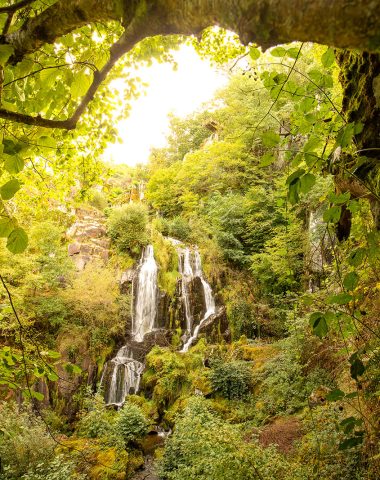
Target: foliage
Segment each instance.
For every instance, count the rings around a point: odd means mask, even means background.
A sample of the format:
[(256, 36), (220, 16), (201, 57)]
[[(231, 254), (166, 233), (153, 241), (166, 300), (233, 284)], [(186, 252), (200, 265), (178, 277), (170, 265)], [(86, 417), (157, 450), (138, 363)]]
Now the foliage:
[(143, 246), (147, 244), (148, 239), (147, 228), (147, 222), (148, 220), (146, 207), (142, 204), (135, 203), (132, 203), (112, 208), (109, 214), (107, 225), (109, 235), (118, 249), (122, 252), (128, 252), (137, 254)]
[(72, 314), (78, 323), (93, 327), (106, 327), (110, 329), (118, 329), (118, 325), (114, 320), (118, 312), (118, 306), (117, 302), (118, 294), (118, 287), (114, 272), (110, 269), (94, 261), (89, 264), (84, 270), (75, 276), (70, 287), (65, 290), (61, 295), (68, 305)]
[(132, 403), (126, 402), (118, 412), (115, 425), (116, 430), (121, 436), (126, 444), (138, 441), (148, 432), (148, 421), (140, 407)]
[(82, 413), (79, 421), (76, 426), (76, 433), (80, 436), (88, 438), (101, 438), (104, 443), (117, 445), (117, 439), (115, 429), (113, 425), (114, 420), (112, 414), (108, 411), (106, 409), (103, 397), (100, 393), (94, 396), (90, 395), (86, 398), (85, 409)]
[(230, 400), (235, 399), (241, 399), (247, 396), (252, 386), (252, 373), (250, 364), (240, 361), (233, 362), (225, 362), (227, 363), (218, 362), (212, 366), (210, 377), (211, 385), (214, 392)]
[(209, 407), (203, 398), (193, 397), (189, 403), (182, 416), (177, 419), (175, 431), (168, 440), (160, 466), (160, 476), (163, 480), (198, 479), (211, 480), (276, 479), (285, 478), (288, 465), (273, 448), (267, 449), (262, 449), (254, 442), (246, 442), (238, 428), (222, 421)]
[(74, 474), (74, 465), (72, 461), (66, 459), (61, 455), (57, 457), (55, 451), (56, 444), (49, 433), (41, 419), (36, 417), (30, 409), (19, 410), (15, 403), (1, 403), (0, 409), (2, 417), (2, 422), (0, 440), (0, 453), (3, 471), (2, 476), (5, 480), (14, 480), (18, 479), (29, 480), (41, 480), (45, 478), (52, 480), (65, 480), (71, 478), (84, 478)]

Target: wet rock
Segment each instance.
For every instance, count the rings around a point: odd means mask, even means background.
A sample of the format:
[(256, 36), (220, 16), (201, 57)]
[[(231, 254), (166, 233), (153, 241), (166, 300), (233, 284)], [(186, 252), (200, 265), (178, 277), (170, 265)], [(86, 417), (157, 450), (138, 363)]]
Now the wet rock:
[(217, 307), (216, 312), (203, 322), (199, 330), (199, 334), (204, 334), (210, 342), (218, 342), (221, 340), (230, 341), (231, 335), (229, 328), (226, 312), (226, 308), (223, 306), (221, 307)]
[(134, 269), (128, 269), (122, 273), (120, 280), (120, 292), (124, 294), (129, 293), (130, 288), (134, 280), (136, 272)]

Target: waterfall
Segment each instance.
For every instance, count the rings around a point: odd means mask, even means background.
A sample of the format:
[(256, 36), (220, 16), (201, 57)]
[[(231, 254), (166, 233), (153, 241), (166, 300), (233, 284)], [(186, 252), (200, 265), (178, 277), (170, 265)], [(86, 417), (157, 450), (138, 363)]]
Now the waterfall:
[(140, 264), (137, 284), (136, 288), (135, 309), (132, 320), (132, 336), (135, 341), (142, 342), (144, 338), (145, 334), (153, 330), (156, 315), (157, 305), (157, 265), (154, 258), (153, 246), (149, 245), (144, 250)]
[[(182, 277), (182, 287), (181, 295), (184, 306), (187, 332), (189, 337), (183, 346), (181, 352), (187, 352), (189, 348), (197, 338), (200, 328), (209, 317), (215, 313), (215, 302), (210, 285), (208, 283), (203, 276), (200, 254), (196, 248), (193, 252), (187, 247), (185, 248), (178, 248), (179, 262), (179, 272)], [(192, 281), (196, 277), (200, 278), (202, 284), (206, 310), (204, 315), (197, 326), (193, 330), (193, 319), (190, 306), (190, 297), (189, 286)]]
[[(135, 307), (132, 316), (132, 340), (135, 342), (142, 342), (145, 335), (153, 330), (156, 316), (157, 306), (157, 265), (154, 258), (153, 246), (149, 245), (143, 251), (138, 270), (138, 274), (135, 288), (133, 294)], [(133, 351), (129, 345), (125, 345), (119, 350), (114, 358), (106, 363), (100, 383), (104, 387), (105, 397), (105, 401), (107, 405), (113, 404), (119, 406), (123, 404), (127, 395), (137, 393), (139, 389), (141, 375), (144, 369), (144, 364), (133, 358)]]
[(190, 300), (189, 287), (189, 283), (193, 280), (194, 276), (190, 261), (190, 251), (188, 247), (184, 249), (178, 249), (178, 262), (179, 272), (182, 278), (181, 291), (181, 295), (184, 306), (187, 332), (190, 334), (192, 329), (193, 319), (191, 312)]
[(187, 352), (189, 348), (193, 343), (197, 339), (199, 331), (201, 327), (208, 318), (215, 313), (215, 302), (210, 285), (208, 283), (203, 277), (203, 274), (201, 264), (201, 259), (198, 250), (195, 250), (194, 255), (194, 277), (199, 277), (202, 283), (205, 301), (206, 311), (203, 317), (193, 331), (189, 338), (185, 343), (182, 348), (181, 352)]
[(113, 359), (106, 363), (101, 380), (101, 385), (109, 386), (105, 390), (105, 401), (107, 405), (115, 405), (120, 406), (124, 403), (126, 395), (138, 393), (137, 392), (139, 388), (141, 375), (144, 368), (144, 365), (140, 362), (133, 359), (133, 355), (128, 346), (123, 346), (117, 353), (117, 354)]

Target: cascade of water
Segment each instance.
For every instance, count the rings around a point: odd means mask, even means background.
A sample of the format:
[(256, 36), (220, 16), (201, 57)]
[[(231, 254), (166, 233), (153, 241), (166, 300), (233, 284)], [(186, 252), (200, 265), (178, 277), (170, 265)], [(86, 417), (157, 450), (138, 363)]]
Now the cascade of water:
[(210, 285), (208, 283), (204, 278), (203, 275), (201, 263), (201, 258), (198, 251), (195, 249), (194, 256), (194, 277), (199, 277), (202, 283), (205, 301), (206, 311), (203, 317), (195, 328), (193, 332), (189, 338), (183, 346), (181, 352), (187, 352), (189, 348), (197, 338), (199, 331), (201, 327), (208, 318), (215, 313), (215, 302)]
[[(215, 313), (215, 302), (210, 285), (208, 283), (203, 276), (200, 253), (196, 250), (192, 253), (188, 247), (182, 248), (178, 247), (179, 242), (172, 239), (168, 239), (177, 247), (179, 259), (179, 272), (182, 277), (182, 299), (184, 306), (187, 332), (190, 336), (184, 345), (181, 351), (185, 353), (196, 339), (201, 327), (208, 318)], [(191, 313), (190, 302), (189, 284), (196, 277), (200, 278), (203, 288), (206, 311), (199, 324), (192, 331), (193, 323), (193, 318)]]
[(138, 279), (136, 289), (135, 309), (132, 322), (132, 335), (134, 340), (138, 342), (142, 342), (146, 333), (147, 333), (153, 330), (156, 315), (157, 305), (157, 265), (154, 258), (153, 246), (149, 245), (144, 250), (139, 269)]
[[(144, 249), (138, 270), (138, 275), (135, 289), (135, 306), (132, 318), (132, 339), (137, 342), (142, 342), (146, 334), (153, 330), (156, 316), (157, 306), (157, 265), (154, 258), (153, 246), (149, 245)], [(116, 356), (105, 365), (100, 384), (104, 387), (105, 393), (105, 401), (107, 405), (113, 404), (119, 406), (123, 404), (127, 395), (132, 393), (136, 393), (139, 389), (141, 375), (144, 368), (144, 364), (133, 358), (133, 353), (129, 346), (125, 345), (118, 351)]]
[(189, 288), (189, 284), (194, 277), (193, 272), (191, 265), (190, 258), (190, 251), (188, 247), (184, 249), (178, 249), (178, 257), (179, 273), (182, 275), (181, 292), (182, 299), (184, 306), (187, 332), (190, 334), (192, 329), (193, 319), (191, 312), (190, 299)]
[(115, 357), (106, 364), (101, 380), (101, 385), (105, 385), (105, 401), (107, 405), (113, 404), (120, 406), (124, 403), (125, 397), (129, 394), (136, 394), (139, 388), (141, 375), (144, 368), (144, 365), (140, 362), (133, 359), (133, 355), (128, 346), (123, 346), (117, 353)]

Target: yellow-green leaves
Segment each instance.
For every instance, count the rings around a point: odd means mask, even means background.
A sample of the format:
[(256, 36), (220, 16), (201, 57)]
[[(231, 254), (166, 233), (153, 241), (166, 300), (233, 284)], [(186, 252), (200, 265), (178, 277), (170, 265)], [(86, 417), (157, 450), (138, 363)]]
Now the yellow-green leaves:
[(0, 237), (5, 238), (7, 238), (14, 228), (14, 222), (12, 218), (8, 217), (3, 217), (1, 218), (0, 219)]
[(24, 167), (24, 160), (18, 155), (13, 155), (3, 154), (4, 164), (4, 166), (5, 170), (12, 174), (16, 174), (22, 171)]
[(0, 193), (3, 200), (8, 200), (12, 198), (15, 194), (21, 187), (20, 182), (16, 179), (12, 179), (10, 180), (0, 187)]
[(249, 53), (251, 59), (256, 60), (260, 57), (261, 53), (259, 49), (256, 47), (251, 47)]
[(22, 228), (18, 227), (17, 227), (9, 234), (7, 243), (7, 247), (13, 254), (21, 253), (27, 248), (28, 242), (28, 237), (26, 233)]
[(89, 88), (92, 82), (92, 77), (82, 72), (75, 76), (73, 83), (72, 83), (70, 91), (73, 98), (79, 98), (85, 95), (85, 94)]
[(0, 45), (0, 66), (4, 66), (10, 57), (14, 52), (14, 47), (13, 47), (10, 45), (2, 44), (4, 45)]
[(310, 173), (305, 173), (304, 169), (300, 168), (294, 172), (287, 178), (286, 183), (288, 186), (288, 198), (291, 204), (296, 204), (299, 200), (299, 193), (304, 193), (305, 194), (309, 192), (314, 185), (316, 181), (316, 176)]
[(328, 68), (332, 66), (335, 61), (335, 57), (334, 50), (333, 48), (329, 47), (323, 54), (321, 58), (322, 65), (326, 68)]
[(323, 213), (323, 220), (327, 223), (337, 223), (339, 220), (341, 216), (341, 210), (342, 212), (341, 206), (334, 205), (328, 209)]
[(268, 131), (262, 134), (262, 140), (263, 144), (267, 147), (272, 147), (277, 146), (280, 141), (280, 136), (276, 133), (272, 131)]

